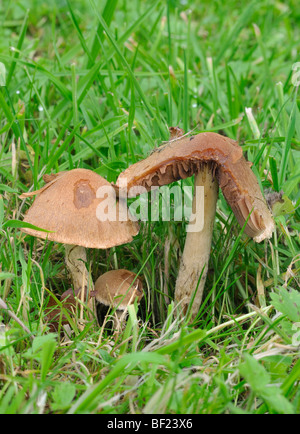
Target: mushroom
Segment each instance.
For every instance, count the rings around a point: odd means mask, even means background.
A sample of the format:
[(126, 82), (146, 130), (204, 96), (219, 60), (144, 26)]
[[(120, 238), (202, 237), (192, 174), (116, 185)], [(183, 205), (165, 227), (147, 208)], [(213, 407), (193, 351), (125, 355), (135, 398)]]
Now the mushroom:
[(117, 269), (105, 273), (98, 278), (95, 283), (95, 288), (93, 294), (95, 296), (98, 321), (101, 327), (103, 325), (105, 317), (110, 308), (114, 310), (113, 326), (115, 330), (119, 330), (126, 317), (128, 305), (133, 304), (136, 298), (137, 298), (138, 303), (143, 296), (143, 288), (141, 279), (133, 272), (123, 269)]
[[(24, 221), (40, 228), (50, 231), (49, 233), (30, 228), (21, 228), (23, 232), (33, 236), (65, 244), (66, 264), (72, 277), (75, 293), (82, 288), (92, 288), (92, 283), (88, 282), (88, 274), (86, 268), (87, 257), (85, 248), (91, 248), (104, 249), (131, 242), (133, 236), (137, 234), (139, 230), (138, 226), (129, 215), (126, 205), (121, 201), (116, 201), (115, 193), (111, 184), (99, 175), (90, 170), (84, 169), (76, 169), (56, 174), (46, 178), (48, 182), (44, 187), (37, 191), (23, 194), (19, 197), (24, 198), (36, 195), (36, 199), (25, 215)], [(113, 207), (115, 218), (100, 215), (104, 207)]]
[[(240, 225), (245, 227), (245, 233), (258, 242), (271, 237), (274, 227), (274, 221), (261, 192), (257, 179), (250, 168), (251, 164), (244, 158), (242, 149), (235, 141), (216, 133), (201, 133), (194, 136), (176, 138), (154, 150), (149, 157), (132, 165), (119, 175), (116, 186), (120, 193), (125, 190), (129, 197), (134, 197), (139, 193), (141, 185), (148, 191), (154, 186), (161, 186), (195, 175), (195, 188), (192, 207), (193, 213), (187, 229), (187, 235), (175, 289), (175, 300), (181, 304), (184, 313), (186, 313), (193, 295), (195, 294), (193, 304), (191, 308), (191, 319), (196, 316), (201, 302), (208, 265), (219, 184), (226, 200), (232, 209)], [(192, 231), (197, 216), (193, 215), (198, 206), (197, 201), (197, 186), (204, 186), (204, 225), (200, 231)]]

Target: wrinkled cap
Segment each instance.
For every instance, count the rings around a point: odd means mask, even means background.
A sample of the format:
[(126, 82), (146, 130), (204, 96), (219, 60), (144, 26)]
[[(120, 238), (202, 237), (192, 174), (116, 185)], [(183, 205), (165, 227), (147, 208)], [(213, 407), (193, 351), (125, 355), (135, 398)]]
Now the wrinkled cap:
[(274, 221), (262, 194), (257, 180), (251, 169), (251, 164), (245, 160), (241, 147), (234, 141), (216, 133), (201, 133), (197, 135), (175, 139), (154, 150), (149, 157), (132, 165), (119, 175), (116, 185), (116, 189), (127, 191), (130, 198), (140, 193), (139, 187), (145, 187), (147, 191), (153, 186), (162, 186), (178, 180), (187, 178), (200, 171), (204, 164), (210, 164), (218, 180), (225, 198), (232, 209), (240, 225), (243, 226), (249, 215), (249, 219), (245, 228), (245, 233), (259, 242), (266, 238), (270, 238), (274, 229)]
[[(21, 198), (37, 195), (34, 202), (25, 215), (24, 221), (38, 227), (52, 232), (48, 233), (29, 228), (21, 228), (22, 231), (33, 236), (58, 242), (92, 248), (107, 248), (131, 242), (133, 236), (137, 235), (139, 229), (137, 223), (132, 221), (125, 203), (115, 200), (115, 193), (111, 184), (99, 175), (87, 169), (76, 169), (60, 173), (48, 178), (49, 182), (40, 190), (30, 193), (23, 194)], [(103, 218), (103, 212), (107, 214), (107, 203), (110, 204), (115, 220)]]
[(135, 273), (124, 269), (119, 269), (106, 272), (97, 279), (95, 283), (94, 295), (97, 301), (107, 306), (118, 307), (116, 309), (125, 310), (128, 305), (133, 303), (137, 296), (139, 302), (143, 296), (142, 283)]

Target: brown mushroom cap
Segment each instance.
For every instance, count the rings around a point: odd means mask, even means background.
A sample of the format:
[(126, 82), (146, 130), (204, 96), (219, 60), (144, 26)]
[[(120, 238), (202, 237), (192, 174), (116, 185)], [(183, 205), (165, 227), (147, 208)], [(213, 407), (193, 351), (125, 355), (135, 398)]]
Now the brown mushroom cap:
[(95, 297), (98, 302), (108, 306), (116, 307), (120, 310), (124, 310), (129, 304), (133, 303), (137, 296), (139, 302), (143, 296), (142, 283), (135, 273), (124, 269), (119, 269), (106, 272), (97, 279), (95, 283)]
[[(91, 248), (107, 248), (131, 242), (133, 236), (137, 234), (139, 229), (137, 224), (131, 220), (125, 204), (120, 201), (116, 203), (116, 221), (100, 221), (97, 217), (97, 208), (103, 199), (96, 197), (98, 189), (105, 186), (111, 189), (113, 195), (113, 189), (108, 181), (92, 171), (84, 169), (75, 169), (70, 171), (59, 174), (41, 189), (36, 192), (24, 194), (20, 197), (28, 197), (37, 193), (36, 199), (25, 215), (24, 221), (43, 229), (54, 232), (47, 233), (28, 228), (20, 229), (25, 233), (48, 240)], [(124, 216), (127, 212), (127, 221), (118, 221), (120, 208)]]
[(245, 233), (259, 242), (270, 237), (274, 228), (274, 221), (263, 197), (257, 179), (250, 168), (251, 164), (245, 160), (241, 147), (233, 140), (215, 133), (201, 133), (195, 136), (185, 137), (173, 140), (158, 148), (147, 158), (134, 164), (121, 173), (115, 186), (120, 189), (127, 189), (130, 197), (134, 197), (139, 192), (132, 187), (145, 187), (148, 191), (153, 186), (161, 186), (189, 177), (198, 172), (203, 164), (211, 164), (225, 198), (232, 209), (240, 225), (243, 226), (250, 213), (249, 219), (245, 228)]

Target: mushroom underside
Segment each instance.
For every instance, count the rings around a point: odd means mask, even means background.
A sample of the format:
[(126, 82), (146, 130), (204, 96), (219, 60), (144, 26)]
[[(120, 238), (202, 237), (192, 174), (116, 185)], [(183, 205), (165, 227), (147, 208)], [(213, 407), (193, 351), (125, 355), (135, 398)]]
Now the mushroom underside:
[[(247, 222), (245, 229), (245, 233), (258, 241), (270, 237), (274, 228), (274, 224), (271, 216), (261, 192), (259, 185), (251, 169), (244, 174), (245, 160), (235, 164), (236, 173), (234, 173), (224, 164), (219, 164), (213, 160), (198, 160), (194, 159), (193, 161), (187, 160), (174, 160), (159, 167), (139, 180), (134, 178), (128, 182), (128, 187), (129, 197), (135, 196), (140, 192), (139, 187), (144, 187), (148, 192), (153, 186), (157, 187), (169, 184), (176, 181), (190, 177), (195, 174), (202, 172), (206, 166), (209, 166), (213, 177), (217, 179), (223, 194), (235, 215), (241, 227)], [(249, 193), (249, 185), (250, 183), (253, 191)]]
[(227, 202), (235, 214), (242, 227), (246, 222), (245, 232), (257, 242), (261, 241), (266, 238), (270, 238), (274, 229), (274, 221), (265, 201), (256, 177), (251, 169), (251, 164), (244, 158), (242, 148), (235, 141), (216, 133), (201, 133), (195, 136), (184, 137), (171, 141), (154, 150), (150, 156), (130, 166), (119, 175), (116, 186), (120, 191), (127, 190), (129, 197), (134, 197), (140, 193), (140, 185), (148, 190), (153, 186), (160, 186), (169, 184), (180, 179), (184, 179), (200, 172), (206, 164), (210, 165), (218, 180), (221, 189)]

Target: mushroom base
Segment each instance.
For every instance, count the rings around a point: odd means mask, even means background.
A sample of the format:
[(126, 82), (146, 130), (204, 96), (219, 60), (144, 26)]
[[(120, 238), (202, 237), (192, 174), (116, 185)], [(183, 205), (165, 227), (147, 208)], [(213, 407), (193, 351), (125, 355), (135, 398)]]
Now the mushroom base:
[(125, 327), (128, 314), (127, 309), (123, 310), (124, 309), (116, 309), (114, 313), (115, 314), (111, 314), (111, 307), (99, 302), (96, 302), (96, 306), (97, 318), (99, 326), (102, 327), (103, 325), (108, 334), (110, 335), (121, 330)]
[[(195, 177), (195, 190), (193, 200), (193, 214), (200, 208), (204, 215), (200, 216), (192, 216), (188, 226), (186, 240), (182, 256), (175, 289), (175, 301), (179, 304), (179, 309), (184, 315), (187, 314), (190, 303), (192, 303), (190, 311), (192, 321), (196, 317), (201, 303), (208, 267), (216, 208), (216, 204), (218, 196), (218, 183), (216, 179), (214, 171), (210, 165), (205, 165), (201, 171)], [(201, 216), (203, 218), (201, 230), (193, 231), (193, 225), (195, 225), (195, 219), (201, 220)], [(205, 187), (201, 198), (197, 193), (197, 187)], [(198, 200), (202, 200), (202, 207), (200, 205)]]

